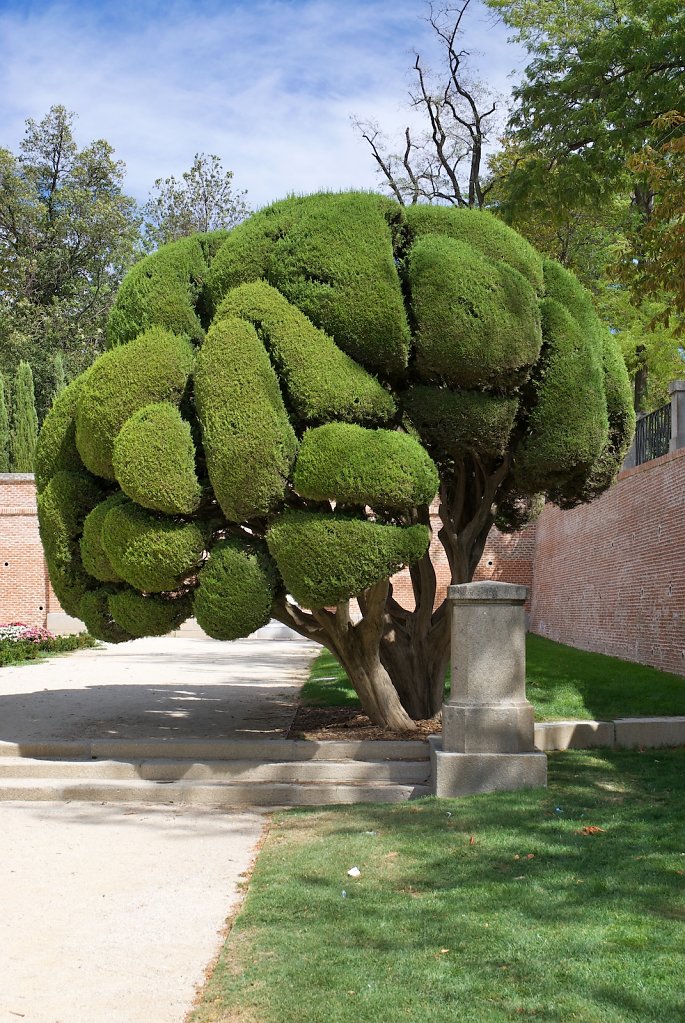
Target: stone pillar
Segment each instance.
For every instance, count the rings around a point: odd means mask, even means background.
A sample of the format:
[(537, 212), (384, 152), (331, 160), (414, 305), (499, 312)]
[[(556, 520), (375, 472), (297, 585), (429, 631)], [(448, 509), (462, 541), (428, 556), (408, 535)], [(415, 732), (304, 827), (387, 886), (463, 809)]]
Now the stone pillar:
[(449, 587), (452, 621), (452, 685), (450, 698), (443, 706), (443, 738), (431, 738), (434, 792), (438, 796), (452, 796), (546, 785), (547, 757), (534, 747), (534, 710), (525, 697), (525, 603), (527, 588), (519, 585), (486, 581)]
[(668, 389), (671, 400), (671, 437), (669, 451), (672, 452), (685, 447), (685, 380), (675, 380), (669, 384)]

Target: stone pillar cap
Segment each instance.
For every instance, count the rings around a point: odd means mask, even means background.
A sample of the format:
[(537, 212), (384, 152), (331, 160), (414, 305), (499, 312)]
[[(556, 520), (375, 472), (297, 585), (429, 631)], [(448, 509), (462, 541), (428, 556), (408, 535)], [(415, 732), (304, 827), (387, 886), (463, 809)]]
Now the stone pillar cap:
[(448, 588), (449, 600), (463, 602), (491, 602), (524, 603), (527, 597), (527, 587), (522, 585), (489, 580), (453, 585)]
[(671, 381), (668, 385), (668, 389), (669, 395), (679, 391), (685, 391), (685, 379), (676, 379), (678, 380)]

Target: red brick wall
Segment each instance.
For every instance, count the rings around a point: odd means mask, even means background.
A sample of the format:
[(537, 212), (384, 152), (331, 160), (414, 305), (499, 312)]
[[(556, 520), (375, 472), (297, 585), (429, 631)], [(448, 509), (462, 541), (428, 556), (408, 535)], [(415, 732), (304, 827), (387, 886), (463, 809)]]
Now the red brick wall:
[(622, 473), (616, 485), (590, 505), (563, 512), (548, 505), (538, 521), (532, 599), (531, 630), (572, 646), (633, 660), (685, 676), (685, 448)]
[[(519, 583), (531, 587), (533, 575), (533, 561), (535, 549), (535, 524), (513, 535), (504, 534), (493, 528), (490, 533), (481, 560), (474, 576), (475, 580), (493, 579), (504, 582)], [(430, 550), (438, 581), (438, 590), (436, 596), (436, 605), (442, 602), (450, 582), (449, 569), (444, 551), (437, 538), (441, 524), (436, 510), (432, 508), (431, 521), (433, 533)], [(402, 606), (411, 609), (415, 606), (409, 573), (406, 569), (393, 578), (394, 596)]]
[(35, 490), (32, 474), (0, 474), (0, 622), (20, 621), (27, 624), (44, 626), (47, 618), (49, 597), (49, 586), (37, 525)]

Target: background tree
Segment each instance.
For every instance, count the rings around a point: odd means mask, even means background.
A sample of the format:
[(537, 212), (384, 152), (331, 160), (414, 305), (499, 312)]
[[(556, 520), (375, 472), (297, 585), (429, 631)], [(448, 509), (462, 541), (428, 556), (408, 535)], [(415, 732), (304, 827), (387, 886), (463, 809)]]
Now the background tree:
[(36, 410), (32, 370), (28, 363), (20, 362), (14, 380), (10, 442), (11, 467), (13, 472), (30, 473), (34, 471), (34, 463), (38, 431), (38, 422)]
[[(126, 277), (109, 320), (109, 351), (59, 395), (42, 429), (36, 468), (41, 529), (53, 585), (65, 610), (82, 618), (95, 636), (116, 640), (168, 631), (193, 612), (206, 633), (221, 639), (239, 638), (275, 617), (330, 649), (347, 671), (371, 720), (399, 731), (439, 710), (451, 643), (447, 602), (436, 607), (436, 575), (428, 552), (431, 501), (438, 492), (441, 543), (455, 583), (471, 580), (492, 523), (514, 529), (530, 519), (543, 496), (564, 507), (587, 501), (610, 485), (622, 462), (633, 423), (627, 373), (613, 337), (601, 327), (585, 290), (560, 264), (544, 259), (521, 237), (485, 211), (397, 203), (381, 196), (351, 193), (291, 199), (263, 210), (230, 232), (185, 239), (146, 258)], [(389, 577), (409, 563), (416, 608), (406, 610), (394, 598)], [(351, 598), (357, 597), (362, 619), (354, 620)]]
[(9, 417), (5, 395), (5, 385), (4, 376), (0, 371), (0, 472), (5, 473), (10, 472), (9, 445), (10, 438), (9, 425)]
[(183, 173), (180, 180), (173, 176), (155, 181), (154, 188), (157, 194), (152, 195), (144, 207), (145, 222), (144, 229), (148, 247), (153, 248), (198, 232), (207, 232), (219, 229), (229, 229), (242, 220), (248, 213), (248, 208), (244, 201), (245, 191), (234, 191), (232, 171), (224, 169), (217, 155), (196, 154), (191, 169)]
[(536, 218), (549, 224), (571, 243), (565, 262), (584, 277), (571, 249), (578, 244), (577, 227), (591, 217), (597, 225), (610, 224), (609, 246), (603, 245), (604, 257), (591, 285), (599, 312), (621, 338), (635, 382), (635, 407), (646, 411), (665, 400), (667, 380), (684, 373), (678, 318), (680, 312), (677, 255), (679, 188), (677, 167), (682, 153), (685, 52), (685, 7), (672, 0), (584, 0), (571, 6), (563, 0), (488, 0), (527, 46), (531, 58), (516, 94), (506, 143), (517, 156), (509, 162), (509, 174), (501, 177), (501, 213), (529, 238)]
[(494, 140), (499, 123), (497, 117), (498, 103), (481, 84), (473, 80), (468, 69), (469, 52), (459, 48), (460, 32), (471, 0), (463, 0), (456, 7), (429, 4), (428, 21), (440, 44), (444, 64), (438, 75), (427, 69), (418, 53), (413, 66), (417, 85), (410, 92), (410, 104), (425, 126), (414, 131), (407, 125), (399, 154), (389, 151), (385, 135), (377, 122), (353, 119), (354, 127), (370, 147), (384, 185), (400, 204), (437, 202), (463, 207), (484, 207), (493, 183), (484, 176), (486, 149)]
[(646, 145), (628, 160), (629, 167), (643, 182), (643, 189), (653, 195), (653, 203), (649, 218), (642, 230), (632, 233), (629, 244), (624, 251), (624, 275), (638, 298), (660, 298), (665, 294), (672, 296), (672, 303), (664, 307), (657, 315), (657, 322), (668, 324), (673, 319), (680, 335), (685, 329), (685, 113), (671, 111), (656, 120), (653, 126), (659, 137), (654, 145)]
[(18, 155), (0, 148), (0, 369), (13, 374), (22, 360), (30, 362), (35, 372), (38, 415), (42, 418), (53, 396), (53, 357), (60, 351), (71, 374), (84, 369), (103, 348), (106, 318), (119, 282), (132, 261), (139, 225), (134, 200), (122, 194), (124, 165), (114, 160), (112, 147), (100, 139), (79, 150), (72, 134), (74, 115), (58, 104), (39, 122), (29, 118)]

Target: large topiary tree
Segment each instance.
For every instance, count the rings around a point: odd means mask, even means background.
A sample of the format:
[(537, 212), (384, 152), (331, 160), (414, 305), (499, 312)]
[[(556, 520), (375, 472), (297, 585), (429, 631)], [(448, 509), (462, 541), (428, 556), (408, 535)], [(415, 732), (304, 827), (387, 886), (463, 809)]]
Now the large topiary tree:
[[(486, 212), (398, 204), (377, 195), (352, 193), (287, 199), (254, 215), (231, 232), (196, 236), (170, 244), (137, 264), (122, 284), (109, 324), (109, 350), (58, 395), (40, 436), (36, 468), (41, 529), (53, 585), (66, 611), (81, 617), (95, 636), (115, 641), (168, 631), (193, 612), (208, 635), (228, 640), (249, 634), (274, 617), (329, 648), (345, 667), (371, 720), (400, 731), (440, 709), (451, 628), (446, 603), (436, 603), (436, 577), (429, 555), (431, 502), (438, 495), (441, 528), (435, 540), (446, 552), (454, 583), (471, 580), (491, 525), (516, 529), (530, 518), (543, 497), (565, 508), (590, 499), (610, 485), (621, 463), (633, 426), (629, 380), (615, 343), (597, 319), (587, 295), (568, 271), (538, 255), (523, 239)], [(416, 605), (409, 611), (394, 600), (390, 576), (409, 564)], [(362, 614), (357, 622), (349, 607), (355, 597)]]

